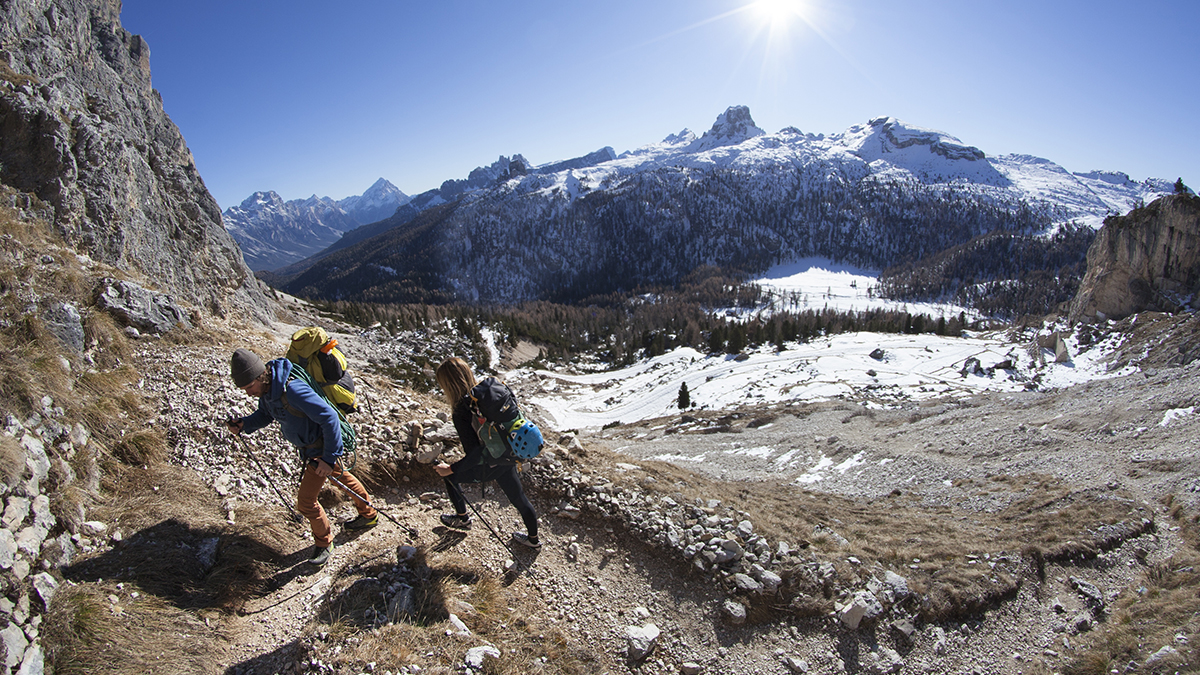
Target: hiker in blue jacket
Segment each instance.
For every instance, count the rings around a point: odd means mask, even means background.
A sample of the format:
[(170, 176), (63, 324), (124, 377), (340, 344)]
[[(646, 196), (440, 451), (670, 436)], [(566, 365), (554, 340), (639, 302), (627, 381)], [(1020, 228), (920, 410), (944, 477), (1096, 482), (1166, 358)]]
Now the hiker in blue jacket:
[(340, 465), (343, 449), (340, 421), (337, 413), (326, 399), (310, 387), (302, 377), (291, 377), (294, 364), (285, 358), (272, 360), (264, 364), (258, 356), (245, 349), (237, 349), (231, 359), (231, 375), (235, 384), (248, 395), (259, 400), (255, 413), (239, 418), (231, 417), (226, 424), (232, 433), (252, 433), (278, 420), (284, 439), (299, 449), (304, 468), (297, 496), (297, 510), (309, 520), (315, 544), (310, 562), (321, 566), (328, 561), (333, 549), (332, 526), (325, 511), (318, 501), (320, 491), (329, 476), (335, 476), (362, 499), (354, 501), (359, 517), (344, 524), (349, 529), (366, 529), (377, 525), (378, 515), (370, 505), (370, 497), (360, 482)]
[(441, 462), (434, 466), (435, 471), (444, 478), (449, 497), (455, 510), (454, 514), (444, 514), (439, 518), (443, 524), (457, 529), (469, 529), (470, 523), (466, 503), (460, 487), (461, 483), (496, 481), (512, 505), (519, 511), (528, 533), (513, 533), (512, 539), (530, 548), (540, 548), (537, 515), (524, 491), (516, 465), (509, 464), (490, 466), (484, 462), (484, 447), (472, 424), (469, 393), (477, 383), (471, 368), (463, 359), (455, 357), (444, 361), (436, 370), (436, 379), (453, 411), (452, 420), (466, 456), (451, 465)]

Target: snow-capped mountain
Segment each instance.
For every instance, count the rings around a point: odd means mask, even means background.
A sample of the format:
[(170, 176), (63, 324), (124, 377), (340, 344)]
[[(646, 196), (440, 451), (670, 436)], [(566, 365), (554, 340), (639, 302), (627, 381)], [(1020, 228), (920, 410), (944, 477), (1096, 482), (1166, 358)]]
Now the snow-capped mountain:
[(778, 263), (815, 255), (873, 270), (919, 260), (994, 231), (1026, 236), (1052, 233), (1064, 225), (1097, 227), (1106, 215), (1121, 213), (1172, 189), (1170, 181), (1152, 179), (1138, 183), (1117, 172), (1072, 173), (1048, 160), (1021, 155), (990, 156), (950, 135), (882, 116), (834, 135), (806, 134), (791, 126), (771, 135), (756, 126), (747, 107), (731, 107), (700, 137), (686, 129), (663, 140), (613, 157), (611, 151), (589, 154), (591, 160), (533, 166), (518, 154), (415, 198), (392, 218), (371, 227), (372, 238), (327, 256), (284, 286), (293, 293), (327, 297), (420, 300), (432, 298), (477, 301), (568, 300), (650, 284), (673, 283), (701, 265), (717, 265), (756, 273)]
[(394, 214), (397, 208), (408, 201), (409, 197), (395, 186), (383, 178), (379, 178), (376, 182), (361, 195), (348, 197), (337, 202), (337, 206), (343, 210), (351, 219), (359, 225), (364, 225), (388, 218)]
[(285, 201), (274, 191), (256, 192), (237, 206), (225, 210), (222, 215), (225, 227), (240, 245), (247, 264), (254, 271), (275, 269), (314, 255), (338, 241), (344, 233), (365, 224), (386, 219), (410, 199), (391, 183), (380, 177), (364, 194), (337, 201), (314, 195), (306, 199)]

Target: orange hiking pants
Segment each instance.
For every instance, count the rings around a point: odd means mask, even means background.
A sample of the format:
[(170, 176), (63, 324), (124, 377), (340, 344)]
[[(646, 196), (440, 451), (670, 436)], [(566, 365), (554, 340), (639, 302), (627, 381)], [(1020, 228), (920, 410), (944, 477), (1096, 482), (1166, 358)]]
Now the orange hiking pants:
[[(301, 480), (297, 497), (297, 510), (309, 520), (316, 547), (328, 547), (332, 542), (332, 526), (325, 511), (318, 501), (318, 496), (326, 481), (324, 477), (319, 476), (311, 464), (307, 464)], [(339, 465), (334, 467), (333, 476), (365, 500), (370, 502), (370, 496), (360, 482), (351, 473), (342, 471)], [(368, 519), (375, 516), (376, 511), (361, 500), (350, 497), (360, 515)]]

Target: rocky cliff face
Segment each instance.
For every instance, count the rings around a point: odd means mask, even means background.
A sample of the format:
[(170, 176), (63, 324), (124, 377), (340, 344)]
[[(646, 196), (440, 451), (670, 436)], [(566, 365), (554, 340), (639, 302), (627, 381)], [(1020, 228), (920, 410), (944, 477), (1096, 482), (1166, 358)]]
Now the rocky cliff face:
[(1193, 305), (1200, 287), (1200, 197), (1182, 193), (1162, 198), (1125, 216), (1108, 218), (1087, 254), (1088, 271), (1070, 307), (1069, 317), (1072, 322), (1123, 318), (1144, 310), (1173, 311)]
[(160, 96), (152, 87), (147, 43), (120, 27), (120, 0), (0, 0), (0, 182), (34, 195), (53, 207), (53, 225), (73, 248), (97, 260), (140, 275), (177, 300), (223, 316), (232, 310), (265, 320), (272, 313), (272, 304), (242, 259), (241, 251), (222, 225), (219, 207), (206, 189), (180, 132), (164, 111)]

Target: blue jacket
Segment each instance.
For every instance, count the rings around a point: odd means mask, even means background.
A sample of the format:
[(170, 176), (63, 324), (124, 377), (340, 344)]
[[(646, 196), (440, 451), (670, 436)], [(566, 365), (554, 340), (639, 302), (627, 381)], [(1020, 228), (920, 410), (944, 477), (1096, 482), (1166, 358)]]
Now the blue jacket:
[[(340, 419), (325, 398), (311, 388), (299, 377), (288, 380), (294, 364), (286, 359), (276, 359), (264, 364), (270, 375), (270, 389), (259, 399), (257, 412), (242, 418), (244, 433), (251, 433), (269, 425), (273, 421), (278, 421), (284, 438), (299, 449), (305, 460), (320, 458), (333, 467), (343, 453)], [(285, 391), (287, 395), (287, 406), (282, 399)], [(289, 410), (289, 406), (302, 414), (298, 415)]]

